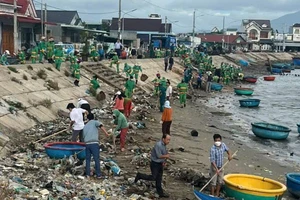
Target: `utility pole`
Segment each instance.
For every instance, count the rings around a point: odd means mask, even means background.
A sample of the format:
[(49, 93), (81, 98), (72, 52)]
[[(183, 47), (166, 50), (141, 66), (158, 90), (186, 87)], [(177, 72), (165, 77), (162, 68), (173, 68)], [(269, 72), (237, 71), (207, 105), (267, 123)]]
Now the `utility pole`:
[[(121, 0), (119, 0), (119, 12), (118, 27), (118, 38), (120, 41), (121, 37)], [(123, 36), (122, 37), (123, 39)]]
[(194, 9), (193, 16), (193, 29), (192, 38), (193, 36), (192, 41), (192, 47), (194, 47), (194, 43), (195, 33), (195, 11)]
[(167, 16), (165, 16), (165, 37), (167, 33)]
[(43, 22), (44, 18), (43, 20), (44, 13), (43, 6), (43, 0), (41, 0), (41, 37), (42, 37), (44, 33), (43, 34), (43, 29), (44, 23)]
[(223, 16), (223, 34), (225, 34), (225, 16)]
[(283, 24), (283, 53), (285, 50), (285, 24)]
[(17, 0), (14, 0), (14, 53), (17, 53), (18, 51), (18, 29), (17, 14)]
[(45, 23), (45, 31), (44, 29), (45, 34), (44, 34), (46, 38), (46, 42), (47, 40), (47, 23), (46, 25), (47, 19), (47, 5), (45, 2), (45, 21), (44, 19)]

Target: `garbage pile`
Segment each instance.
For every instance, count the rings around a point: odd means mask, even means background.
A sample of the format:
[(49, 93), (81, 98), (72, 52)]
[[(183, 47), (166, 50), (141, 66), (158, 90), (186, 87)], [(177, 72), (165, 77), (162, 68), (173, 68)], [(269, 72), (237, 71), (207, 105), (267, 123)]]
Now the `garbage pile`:
[(170, 175), (175, 177), (183, 181), (190, 183), (195, 186), (200, 187), (204, 186), (209, 180), (210, 178), (209, 174), (204, 174), (201, 172), (200, 171), (188, 168), (170, 168), (169, 171)]

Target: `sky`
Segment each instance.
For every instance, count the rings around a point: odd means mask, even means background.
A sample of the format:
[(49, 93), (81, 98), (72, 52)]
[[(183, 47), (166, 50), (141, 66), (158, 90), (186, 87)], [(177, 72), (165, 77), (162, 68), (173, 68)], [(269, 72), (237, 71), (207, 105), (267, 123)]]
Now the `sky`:
[[(213, 0), (122, 0), (122, 17), (124, 13), (131, 12), (123, 16), (126, 18), (147, 18), (151, 14), (159, 14), (164, 21), (167, 16), (167, 22), (172, 24), (174, 33), (192, 32), (193, 28), (193, 11), (196, 10), (195, 31), (198, 32), (207, 31), (212, 29), (214, 27), (223, 28), (223, 16), (225, 16), (225, 28), (239, 27), (242, 19), (275, 19), (286, 14), (295, 12), (300, 10), (300, 0)], [(66, 0), (62, 1), (52, 0), (43, 0), (43, 3), (47, 3), (49, 9), (77, 10), (82, 20), (88, 23), (100, 23), (102, 19), (110, 19), (113, 17), (118, 17), (119, 0)], [(39, 1), (33, 0), (38, 10), (40, 6)], [(137, 10), (130, 12), (135, 9)]]

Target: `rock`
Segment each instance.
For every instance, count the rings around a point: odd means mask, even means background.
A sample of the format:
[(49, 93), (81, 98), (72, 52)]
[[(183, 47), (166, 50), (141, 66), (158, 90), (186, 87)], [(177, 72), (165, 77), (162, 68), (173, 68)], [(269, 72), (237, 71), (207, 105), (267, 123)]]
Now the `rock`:
[(179, 151), (184, 152), (185, 150), (185, 148), (181, 146), (178, 148)]

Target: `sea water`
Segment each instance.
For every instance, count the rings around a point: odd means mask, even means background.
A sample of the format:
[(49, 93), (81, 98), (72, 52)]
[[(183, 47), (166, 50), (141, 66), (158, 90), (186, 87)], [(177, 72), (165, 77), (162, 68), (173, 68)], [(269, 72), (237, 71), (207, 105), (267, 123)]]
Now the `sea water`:
[[(275, 81), (264, 81), (262, 76), (259, 78), (256, 84), (243, 84), (242, 87), (253, 88), (254, 92), (252, 96), (239, 96), (232, 93), (226, 93), (222, 92), (218, 93), (205, 104), (211, 107), (218, 107), (223, 111), (232, 115), (224, 118), (224, 124), (237, 126), (241, 126), (245, 132), (235, 134), (234, 136), (247, 143), (253, 148), (255, 148), (274, 159), (283, 163), (293, 165), (300, 164), (300, 138), (297, 129), (297, 123), (300, 123), (300, 75), (300, 70), (294, 70), (290, 75), (276, 75)], [(278, 140), (262, 139), (255, 136), (251, 130), (251, 123), (255, 122), (261, 122), (272, 123), (285, 126), (291, 129), (289, 136), (286, 140)], [(259, 99), (261, 100), (259, 108), (246, 108), (240, 107), (239, 100), (248, 98)]]

